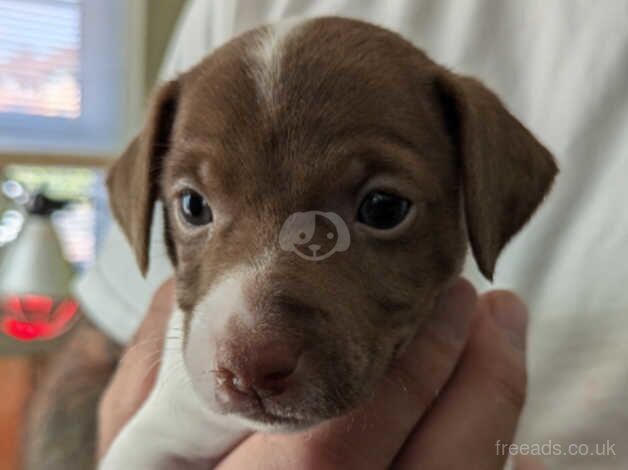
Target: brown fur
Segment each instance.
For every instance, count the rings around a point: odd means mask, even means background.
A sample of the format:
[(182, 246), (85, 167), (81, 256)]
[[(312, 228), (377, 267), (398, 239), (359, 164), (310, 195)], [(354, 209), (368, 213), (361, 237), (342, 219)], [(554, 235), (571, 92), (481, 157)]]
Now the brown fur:
[[(168, 229), (166, 235), (176, 273), (178, 303), (188, 315), (222, 274), (240, 266), (254, 266), (266, 253), (274, 253), (272, 265), (247, 285), (247, 301), (255, 325), (244, 328), (233, 321), (221, 341), (230, 344), (226, 356), (250, 356), (271, 337), (298, 338), (304, 351), (305, 370), (294, 388), (266, 405), (284, 415), (295, 409), (308, 424), (345, 411), (377, 383), (396, 351), (412, 337), (448, 281), (459, 272), (467, 247), (467, 236), (481, 271), (491, 279), (500, 250), (529, 218), (547, 192), (557, 170), (551, 155), (504, 107), (496, 96), (474, 80), (448, 72), (398, 35), (366, 23), (340, 18), (325, 18), (307, 22), (285, 41), (280, 67), (281, 72), (271, 103), (260, 97), (251, 50), (264, 34), (264, 29), (252, 31), (226, 44), (178, 79), (165, 85), (155, 96), (146, 127), (112, 169), (108, 181), (114, 213), (131, 242), (142, 270), (147, 269), (148, 236), (153, 205), (158, 198), (165, 204)], [(295, 211), (332, 211), (341, 215), (351, 230), (351, 247), (321, 262), (309, 262), (277, 249), (277, 236), (285, 219)], [(356, 222), (354, 214), (369, 183), (412, 200), (413, 220), (384, 237)], [(215, 216), (210, 239), (205, 231), (189, 232), (178, 223), (175, 181), (186, 177), (207, 196)]]
[(95, 466), (96, 422), (97, 408), (100, 397), (116, 367), (121, 349), (101, 332), (84, 320), (74, 331), (66, 344), (48, 358), (46, 367), (37, 382), (28, 410), (27, 429), (24, 438), (25, 455), (23, 469), (28, 470), (92, 470)]

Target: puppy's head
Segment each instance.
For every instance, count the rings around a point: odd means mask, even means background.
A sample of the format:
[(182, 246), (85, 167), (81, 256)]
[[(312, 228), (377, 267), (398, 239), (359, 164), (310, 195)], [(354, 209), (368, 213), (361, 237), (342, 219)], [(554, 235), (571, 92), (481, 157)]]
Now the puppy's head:
[(412, 338), (449, 280), (458, 273), (469, 243), (482, 273), (491, 279), (498, 255), (510, 238), (525, 224), (549, 188), (557, 169), (549, 153), (502, 105), (494, 95), (475, 80), (450, 73), (394, 33), (360, 22), (333, 17), (255, 29), (224, 45), (190, 71), (162, 87), (154, 97), (147, 125), (111, 170), (108, 183), (114, 213), (134, 249), (141, 269), (147, 270), (149, 233), (154, 202), (160, 198), (165, 208), (166, 240), (176, 274), (178, 304), (185, 313), (184, 356), (189, 376), (200, 396), (216, 411), (236, 414), (256, 427), (299, 428), (344, 412), (373, 388), (396, 353)]

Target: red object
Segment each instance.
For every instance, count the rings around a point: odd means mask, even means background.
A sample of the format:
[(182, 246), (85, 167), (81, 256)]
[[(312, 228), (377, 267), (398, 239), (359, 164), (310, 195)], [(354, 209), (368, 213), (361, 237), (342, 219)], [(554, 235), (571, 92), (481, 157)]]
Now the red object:
[(22, 296), (10, 296), (5, 298), (2, 303), (3, 308), (2, 321), (0, 327), (3, 333), (13, 338), (24, 341), (49, 340), (58, 337), (69, 328), (78, 311), (78, 304), (74, 300), (66, 299), (57, 302), (51, 297), (39, 295), (26, 295)]

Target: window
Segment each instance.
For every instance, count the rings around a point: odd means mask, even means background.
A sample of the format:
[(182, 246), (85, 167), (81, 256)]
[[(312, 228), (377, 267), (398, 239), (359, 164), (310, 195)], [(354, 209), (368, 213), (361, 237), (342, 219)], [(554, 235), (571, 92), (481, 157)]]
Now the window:
[(143, 8), (138, 0), (0, 0), (0, 153), (109, 155), (119, 151), (136, 121), (142, 98), (141, 84), (142, 28)]
[(0, 22), (3, 37), (3, 46), (0, 52), (0, 112), (53, 117), (78, 118), (81, 114), (80, 79), (79, 59), (81, 34), (80, 5), (78, 1), (45, 4), (25, 3), (14, 0), (0, 0), (0, 11), (4, 12)]

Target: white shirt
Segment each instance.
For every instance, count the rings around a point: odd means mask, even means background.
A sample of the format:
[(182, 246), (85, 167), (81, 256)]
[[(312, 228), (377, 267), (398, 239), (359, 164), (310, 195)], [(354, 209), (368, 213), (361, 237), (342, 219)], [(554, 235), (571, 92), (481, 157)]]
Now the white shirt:
[[(291, 16), (343, 15), (364, 19), (400, 32), (438, 62), (481, 79), (500, 96), (514, 114), (556, 155), (561, 171), (553, 190), (534, 218), (506, 249), (498, 262), (494, 286), (513, 289), (525, 299), (532, 313), (529, 340), (530, 394), (518, 436), (519, 442), (544, 444), (549, 441), (563, 445), (586, 443), (594, 450), (594, 442), (615, 441), (616, 457), (547, 456), (551, 468), (590, 469), (628, 468), (628, 350), (628, 188), (628, 0), (526, 0), (268, 0), (228, 1), (192, 0), (186, 6), (164, 64), (162, 78), (170, 78), (194, 64), (222, 42), (253, 26)], [(140, 322), (155, 286), (170, 273), (158, 222), (154, 228), (149, 279), (140, 278), (131, 252), (117, 228), (113, 228), (93, 269), (77, 284), (77, 293), (89, 317), (120, 342), (128, 340)], [(465, 272), (481, 290), (489, 287), (470, 261)]]

